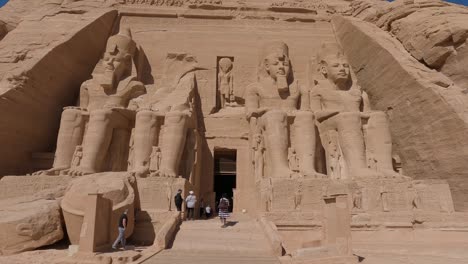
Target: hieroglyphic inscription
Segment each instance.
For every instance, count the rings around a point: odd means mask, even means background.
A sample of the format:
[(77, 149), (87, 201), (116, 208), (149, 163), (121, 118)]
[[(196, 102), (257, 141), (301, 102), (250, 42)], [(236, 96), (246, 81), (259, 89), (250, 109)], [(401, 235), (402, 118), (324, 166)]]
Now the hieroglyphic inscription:
[(291, 180), (273, 180), (272, 183), (272, 210), (294, 210), (295, 206), (295, 200), (293, 195), (296, 191), (296, 183)]
[(185, 6), (202, 5), (208, 4), (213, 5), (222, 5), (222, 0), (122, 0), (123, 4), (132, 5), (148, 5), (152, 6), (169, 7), (181, 7)]

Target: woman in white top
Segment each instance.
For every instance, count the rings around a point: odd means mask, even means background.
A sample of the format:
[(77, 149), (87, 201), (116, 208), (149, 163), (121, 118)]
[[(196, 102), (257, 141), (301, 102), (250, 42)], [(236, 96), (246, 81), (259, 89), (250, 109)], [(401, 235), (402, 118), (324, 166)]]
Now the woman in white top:
[(219, 216), (221, 221), (223, 224), (222, 228), (226, 227), (226, 219), (229, 218), (229, 201), (226, 194), (223, 194), (221, 199), (220, 199), (218, 207), (219, 209), (218, 217)]

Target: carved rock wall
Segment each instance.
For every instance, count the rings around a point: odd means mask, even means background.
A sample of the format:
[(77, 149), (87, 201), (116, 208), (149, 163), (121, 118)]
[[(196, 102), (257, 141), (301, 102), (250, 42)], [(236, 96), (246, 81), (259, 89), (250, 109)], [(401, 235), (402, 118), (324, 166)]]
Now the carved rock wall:
[(391, 3), (366, 0), (368, 1), (355, 1), (352, 5), (353, 15), (369, 22), (373, 23), (382, 29), (389, 32), (399, 40), (411, 55), (429, 67), (443, 73), (464, 89), (468, 89), (468, 74), (465, 69), (468, 67), (468, 44), (467, 40), (468, 36), (468, 8), (463, 6), (451, 4), (444, 1), (395, 1)]
[(90, 73), (99, 59), (118, 12), (101, 10), (87, 12), (83, 10), (77, 13), (64, 13), (59, 10), (52, 14), (46, 15), (40, 12), (28, 20), (22, 22), (0, 42), (0, 98), (0, 117), (2, 121), (0, 125), (0, 144), (2, 148), (0, 152), (0, 174), (20, 174), (30, 171), (31, 156), (33, 152), (54, 151), (62, 107), (75, 104), (81, 83), (85, 80), (90, 78)]
[(371, 24), (353, 19), (336, 16), (333, 21), (337, 35), (362, 87), (367, 91), (376, 109), (387, 111), (390, 117), (393, 138), (402, 158), (405, 173), (417, 179), (447, 179), (451, 188), (456, 210), (468, 210), (468, 198), (466, 194), (468, 183), (466, 179), (468, 152), (464, 144), (468, 135), (466, 108), (468, 101), (461, 88), (455, 85), (443, 74), (432, 71), (409, 55), (401, 44), (387, 33)]

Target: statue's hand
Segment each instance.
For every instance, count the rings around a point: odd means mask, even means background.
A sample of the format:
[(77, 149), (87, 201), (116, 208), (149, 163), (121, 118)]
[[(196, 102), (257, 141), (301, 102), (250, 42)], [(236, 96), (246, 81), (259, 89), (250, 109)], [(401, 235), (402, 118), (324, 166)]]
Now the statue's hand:
[(87, 111), (87, 109), (82, 107), (72, 106), (66, 106), (68, 107), (64, 107), (63, 110), (71, 109), (83, 111)]
[(107, 104), (104, 104), (103, 108), (108, 109), (124, 109), (126, 108), (118, 104), (109, 103), (105, 103)]
[(315, 117), (318, 122), (321, 122), (329, 118), (338, 114), (339, 114), (339, 111), (316, 111), (315, 113)]

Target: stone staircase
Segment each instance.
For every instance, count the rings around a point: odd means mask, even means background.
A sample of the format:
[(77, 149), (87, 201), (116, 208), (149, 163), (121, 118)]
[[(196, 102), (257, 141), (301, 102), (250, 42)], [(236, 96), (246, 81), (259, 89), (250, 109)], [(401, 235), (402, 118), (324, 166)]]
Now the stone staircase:
[(229, 226), (222, 229), (219, 219), (187, 221), (183, 222), (176, 236), (175, 240), (171, 249), (166, 250), (143, 262), (145, 264), (184, 264), (188, 263), (195, 264), (207, 264), (216, 263), (235, 264), (239, 263), (264, 264), (275, 264), (279, 263), (278, 259), (273, 255), (268, 241), (257, 222), (246, 217), (231, 217)]
[(130, 244), (134, 245), (139, 246), (151, 245), (154, 241), (157, 233), (170, 216), (171, 216), (172, 212), (167, 211), (147, 210), (143, 210), (137, 212), (135, 216), (135, 225), (134, 230), (132, 236), (128, 239)]

